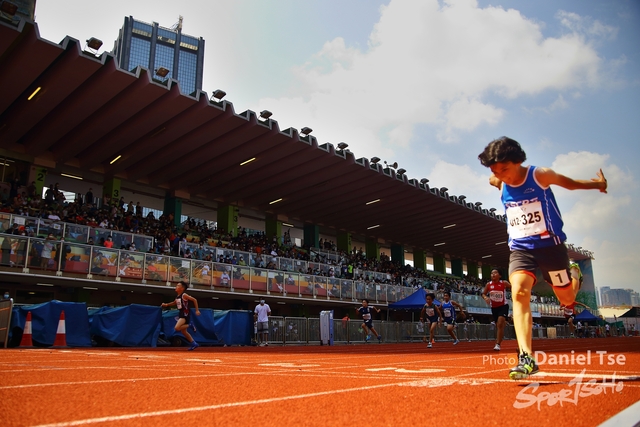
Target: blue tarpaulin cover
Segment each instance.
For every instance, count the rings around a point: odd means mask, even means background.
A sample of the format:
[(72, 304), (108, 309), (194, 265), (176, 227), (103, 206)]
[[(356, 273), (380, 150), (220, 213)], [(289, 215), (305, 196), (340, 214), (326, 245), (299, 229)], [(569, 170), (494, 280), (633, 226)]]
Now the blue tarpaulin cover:
[(32, 339), (34, 345), (51, 346), (54, 344), (61, 312), (64, 311), (65, 315), (66, 342), (69, 347), (91, 347), (91, 342), (89, 326), (89, 321), (86, 303), (63, 302), (55, 300), (49, 302), (36, 305), (26, 306), (14, 306), (12, 314), (11, 325), (11, 329), (17, 327), (24, 330), (26, 321), (27, 313), (31, 311), (32, 319)]
[(156, 306), (151, 306), (132, 304), (127, 306), (112, 308), (105, 307), (95, 310), (90, 310), (91, 326), (90, 330), (92, 335), (98, 336), (122, 346), (145, 346), (156, 347), (159, 333), (161, 317), (161, 308)]
[[(52, 301), (38, 305), (14, 307), (12, 314), (11, 328), (24, 329), (28, 311), (32, 313), (32, 339), (35, 346), (52, 346), (55, 340), (60, 313), (65, 312), (66, 340), (68, 347), (92, 347), (92, 337), (97, 341), (107, 341), (121, 346), (136, 347), (156, 347), (161, 333), (168, 341), (174, 336), (185, 337), (174, 329), (178, 310), (163, 311), (160, 307), (135, 304), (115, 308), (107, 307), (88, 310), (85, 303), (77, 303)], [(250, 345), (253, 332), (253, 313), (249, 311), (224, 311), (208, 309), (202, 309), (199, 317), (192, 308), (192, 320), (198, 331), (188, 330), (200, 345)]]
[[(208, 309), (202, 309), (200, 317), (195, 315), (195, 310), (191, 309), (191, 318), (196, 327), (196, 332), (189, 328), (189, 332), (192, 336), (199, 344), (210, 345), (220, 344), (233, 345), (250, 345), (253, 331), (253, 313), (249, 311), (223, 311)], [(168, 339), (177, 336), (185, 340), (181, 332), (176, 332), (174, 329), (176, 322), (177, 310), (170, 310), (163, 313), (161, 333)]]

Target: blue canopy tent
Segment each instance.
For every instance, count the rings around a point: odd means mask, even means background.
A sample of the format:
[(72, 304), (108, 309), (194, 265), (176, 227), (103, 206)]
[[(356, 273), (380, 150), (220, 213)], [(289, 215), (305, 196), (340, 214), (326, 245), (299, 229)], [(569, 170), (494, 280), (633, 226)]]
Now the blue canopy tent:
[[(394, 303), (389, 304), (388, 308), (392, 310), (417, 310), (422, 309), (426, 302), (426, 296), (428, 292), (424, 288), (420, 288), (407, 297)], [(438, 301), (434, 300), (435, 305), (439, 306), (442, 304)]]
[[(412, 310), (412, 321), (413, 319), (413, 311), (421, 310), (424, 306), (426, 302), (426, 296), (428, 292), (424, 288), (420, 288), (407, 297), (394, 303), (388, 305), (389, 310)], [(441, 303), (440, 302), (434, 299), (434, 304), (440, 307)]]
[(592, 313), (585, 309), (577, 315), (575, 316), (575, 320), (578, 320), (584, 322), (596, 322), (600, 319), (598, 317), (592, 314)]

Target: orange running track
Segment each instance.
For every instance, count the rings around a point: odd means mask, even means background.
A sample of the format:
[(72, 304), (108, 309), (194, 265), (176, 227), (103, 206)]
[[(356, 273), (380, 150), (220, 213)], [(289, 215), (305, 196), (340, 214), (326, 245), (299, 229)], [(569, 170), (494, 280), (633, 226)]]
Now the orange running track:
[[(96, 425), (141, 426), (345, 426), (349, 425), (410, 426), (434, 424), (476, 426), (597, 426), (606, 421), (620, 427), (640, 421), (640, 371), (640, 338), (534, 340), (535, 351), (543, 351), (548, 363), (541, 364), (541, 372), (525, 381), (509, 381), (507, 371), (516, 356), (516, 341), (505, 342), (501, 352), (492, 351), (493, 342), (462, 342), (456, 346), (449, 342), (437, 342), (431, 350), (424, 344), (383, 344), (287, 347), (201, 347), (194, 351), (178, 348), (9, 349), (0, 351), (0, 425), (5, 426), (73, 426)], [(569, 363), (559, 364), (563, 354)]]

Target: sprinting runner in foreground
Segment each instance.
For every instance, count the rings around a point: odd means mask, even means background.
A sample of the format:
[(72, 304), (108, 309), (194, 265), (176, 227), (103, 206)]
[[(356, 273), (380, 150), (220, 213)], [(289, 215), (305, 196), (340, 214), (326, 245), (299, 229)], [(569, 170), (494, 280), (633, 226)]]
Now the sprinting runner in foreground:
[(365, 341), (368, 343), (370, 339), (371, 335), (369, 334), (374, 333), (377, 337), (380, 344), (382, 336), (375, 330), (373, 326), (371, 313), (374, 309), (378, 314), (380, 311), (378, 308), (368, 305), (368, 299), (362, 299), (362, 306), (355, 310), (362, 316), (363, 320), (362, 327), (366, 335)]
[(536, 269), (540, 268), (544, 278), (552, 287), (561, 304), (566, 306), (572, 304), (580, 287), (580, 273), (575, 267), (570, 270), (568, 252), (564, 244), (566, 237), (562, 229), (563, 222), (550, 185), (556, 185), (570, 190), (581, 189), (597, 189), (606, 194), (607, 182), (601, 170), (597, 173), (597, 178), (589, 180), (575, 180), (559, 174), (548, 168), (522, 165), (526, 160), (526, 154), (518, 142), (505, 136), (489, 143), (478, 157), (483, 166), (491, 168), (490, 184), (499, 189), (507, 218), (510, 250), (509, 281), (512, 286), (513, 312), (514, 323), (519, 349), (519, 364), (510, 370), (510, 379), (521, 379), (539, 371), (538, 367), (532, 355), (532, 315), (530, 305), (531, 291), (536, 282)]
[(454, 331), (456, 324), (456, 312), (455, 307), (459, 308), (462, 316), (464, 319), (466, 316), (463, 311), (463, 307), (458, 303), (456, 301), (450, 300), (451, 295), (449, 291), (445, 291), (443, 295), (443, 301), (441, 305), (442, 315), (444, 322), (446, 325), (447, 331), (454, 340), (453, 345), (457, 345), (459, 341)]
[(426, 302), (421, 312), (420, 317), (421, 322), (428, 320), (430, 324), (429, 327), (429, 339), (427, 347), (431, 348), (434, 341), (435, 330), (439, 321), (442, 321), (442, 314), (438, 306), (434, 304), (435, 296), (432, 292), (426, 295)]
[(504, 331), (509, 312), (509, 306), (507, 302), (505, 293), (506, 289), (511, 289), (510, 283), (501, 279), (501, 276), (498, 270), (495, 269), (491, 271), (491, 280), (485, 287), (482, 293), (483, 299), (490, 305), (494, 321), (495, 321), (497, 330), (496, 335), (496, 343), (494, 347), (495, 351), (501, 351), (501, 345), (504, 335)]
[(200, 346), (199, 345), (188, 332), (188, 328), (191, 326), (195, 333), (195, 327), (191, 322), (191, 315), (189, 305), (189, 301), (194, 303), (196, 316), (200, 316), (197, 299), (188, 295), (185, 292), (188, 286), (186, 282), (177, 282), (175, 290), (178, 295), (173, 302), (167, 303), (162, 303), (161, 307), (164, 308), (175, 306), (177, 307), (179, 314), (174, 330), (182, 333), (190, 344), (191, 344), (188, 350), (193, 350)]

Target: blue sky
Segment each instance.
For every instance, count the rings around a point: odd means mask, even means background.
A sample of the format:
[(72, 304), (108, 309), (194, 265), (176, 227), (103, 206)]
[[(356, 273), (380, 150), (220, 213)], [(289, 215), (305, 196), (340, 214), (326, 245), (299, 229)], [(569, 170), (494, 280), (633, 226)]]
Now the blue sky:
[(480, 165), (476, 157), (490, 140), (505, 134), (519, 141), (528, 154), (527, 164), (547, 166), (576, 179), (591, 179), (601, 167), (609, 181), (610, 192), (554, 190), (564, 216), (568, 242), (595, 252), (594, 271), (596, 285), (640, 289), (633, 270), (640, 247), (640, 197), (638, 169), (640, 158), (640, 2), (633, 0), (544, 0), (536, 1), (414, 0), (377, 2), (370, 0), (286, 0), (184, 1), (111, 1), (108, 8), (96, 8), (92, 1), (64, 0), (37, 3), (36, 17), (42, 37), (58, 43), (67, 35), (83, 41), (92, 36), (103, 40), (105, 49), (110, 50), (126, 15), (170, 28), (183, 15), (183, 32), (206, 39), (204, 89), (207, 93), (223, 88), (236, 111), (269, 109), (282, 128), (310, 126), (320, 143), (345, 141), (357, 157), (379, 157), (406, 169), (409, 178), (429, 177), (431, 185), (448, 187), (451, 194), (465, 194), (470, 201), (482, 201), (485, 207), (500, 207), (498, 192), (488, 185), (489, 171)]

